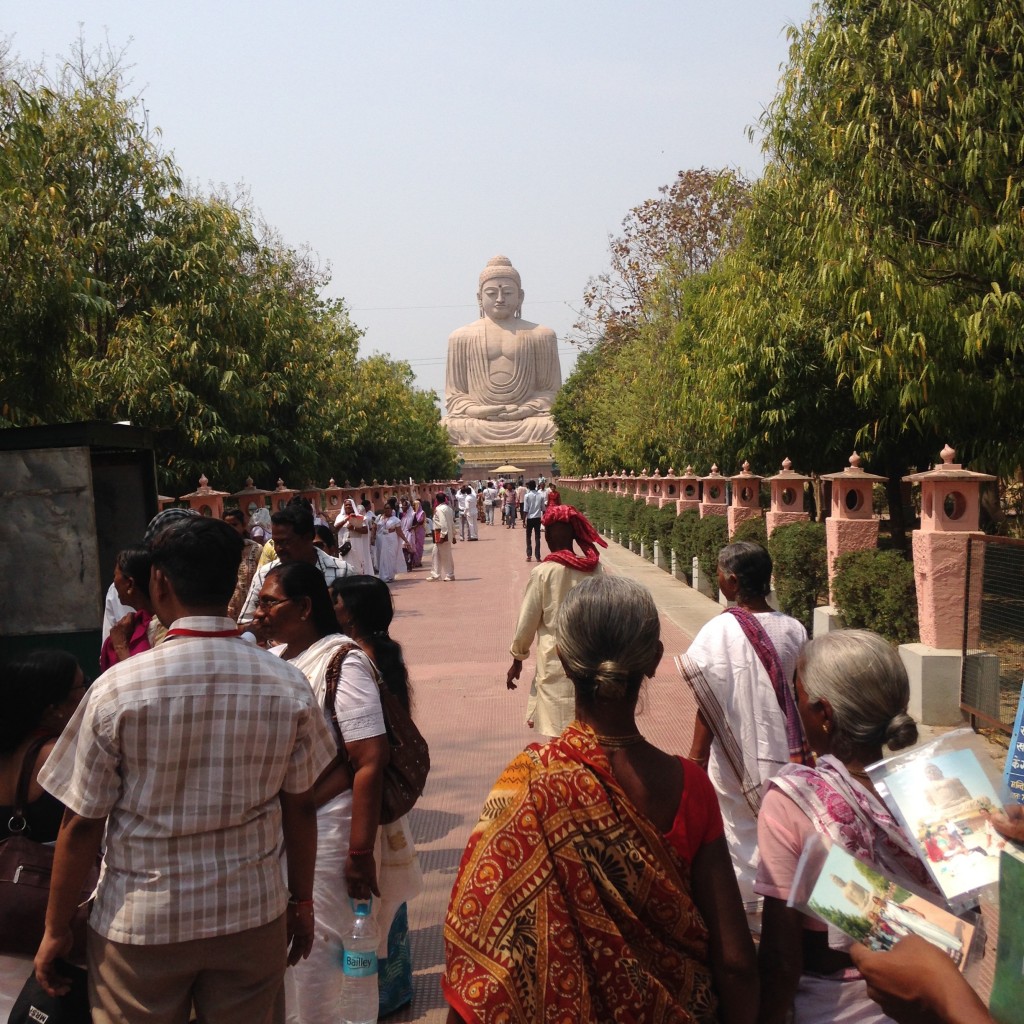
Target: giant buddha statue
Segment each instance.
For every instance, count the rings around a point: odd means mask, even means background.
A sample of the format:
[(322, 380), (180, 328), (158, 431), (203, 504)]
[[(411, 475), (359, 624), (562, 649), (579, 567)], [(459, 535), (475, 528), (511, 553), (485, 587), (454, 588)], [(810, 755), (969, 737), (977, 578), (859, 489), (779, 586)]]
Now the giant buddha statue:
[(478, 300), (481, 318), (454, 331), (449, 337), (445, 394), (447, 414), (444, 423), (454, 444), (461, 447), (477, 445), (550, 443), (554, 439), (555, 427), (549, 411), (561, 383), (556, 334), (549, 328), (521, 319), (521, 308), (525, 296), (519, 274), (504, 255), (489, 260), (479, 279)]

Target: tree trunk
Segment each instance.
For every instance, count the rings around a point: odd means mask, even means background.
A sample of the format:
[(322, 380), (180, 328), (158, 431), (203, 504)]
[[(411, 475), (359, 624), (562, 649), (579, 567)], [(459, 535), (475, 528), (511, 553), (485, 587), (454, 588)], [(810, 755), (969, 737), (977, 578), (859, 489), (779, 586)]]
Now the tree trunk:
[(907, 525), (903, 497), (902, 472), (891, 471), (885, 482), (885, 491), (889, 508), (890, 530), (893, 545), (901, 550), (906, 551), (908, 546), (907, 533)]

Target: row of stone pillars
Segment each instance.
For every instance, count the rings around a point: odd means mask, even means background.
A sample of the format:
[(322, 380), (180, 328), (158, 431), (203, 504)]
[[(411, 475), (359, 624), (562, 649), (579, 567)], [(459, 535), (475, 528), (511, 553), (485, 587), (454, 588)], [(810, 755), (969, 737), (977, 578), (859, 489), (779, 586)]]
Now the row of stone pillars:
[[(920, 642), (901, 646), (900, 652), (912, 681), (911, 715), (927, 724), (954, 724), (961, 720), (959, 705), (960, 668), (964, 643), (964, 599), (970, 537), (979, 534), (981, 485), (997, 478), (971, 471), (954, 462), (955, 451), (947, 445), (941, 453), (941, 462), (928, 471), (904, 476), (904, 482), (921, 486), (921, 527), (912, 534), (912, 542)], [(760, 481), (745, 462), (741, 472), (728, 478), (720, 474), (716, 465), (704, 478), (694, 475), (690, 466), (682, 475), (618, 474), (561, 479), (562, 485), (586, 491), (604, 491), (662, 506), (675, 502), (677, 514), (690, 508), (704, 515), (726, 515), (730, 539), (740, 522), (760, 516)], [(854, 451), (845, 470), (820, 477), (831, 484), (831, 509), (825, 525), (831, 601), (835, 562), (841, 553), (877, 547), (879, 522), (873, 511), (873, 485), (886, 479), (863, 469), (860, 456)], [(803, 489), (810, 478), (794, 472), (788, 458), (779, 473), (767, 480), (771, 487), (770, 509), (765, 517), (768, 536), (782, 524), (808, 520), (803, 508)], [(833, 604), (815, 611), (814, 635), (842, 626)], [(972, 588), (981, 580), (982, 559), (973, 559)], [(669, 570), (680, 578), (674, 555)], [(977, 638), (966, 637), (969, 646), (977, 646)], [(731, 500), (727, 500), (726, 484), (731, 485)]]
[(301, 495), (309, 499), (315, 510), (333, 520), (341, 510), (346, 499), (351, 498), (358, 504), (364, 499), (370, 499), (373, 509), (378, 510), (392, 497), (426, 498), (432, 502), (437, 492), (450, 486), (457, 486), (457, 481), (435, 481), (403, 484), (395, 483), (361, 483), (357, 488), (350, 485), (338, 486), (332, 477), (326, 489), (311, 485), (304, 488), (290, 488), (280, 478), (274, 491), (257, 488), (251, 478), (247, 478), (245, 487), (237, 492), (218, 491), (210, 486), (205, 474), (200, 477), (197, 490), (176, 498), (159, 495), (160, 508), (164, 508), (176, 501), (181, 501), (204, 516), (222, 517), (226, 502), (230, 499), (248, 516), (258, 509), (267, 508), (275, 512), (285, 507), (294, 496)]

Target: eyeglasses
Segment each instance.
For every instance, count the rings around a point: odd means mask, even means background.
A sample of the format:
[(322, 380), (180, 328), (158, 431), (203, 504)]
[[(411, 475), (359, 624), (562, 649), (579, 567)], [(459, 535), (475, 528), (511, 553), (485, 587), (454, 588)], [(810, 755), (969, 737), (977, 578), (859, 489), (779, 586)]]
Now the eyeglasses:
[(281, 599), (261, 596), (257, 601), (258, 609), (265, 611), (271, 611), (280, 604), (286, 603), (294, 599), (288, 598)]

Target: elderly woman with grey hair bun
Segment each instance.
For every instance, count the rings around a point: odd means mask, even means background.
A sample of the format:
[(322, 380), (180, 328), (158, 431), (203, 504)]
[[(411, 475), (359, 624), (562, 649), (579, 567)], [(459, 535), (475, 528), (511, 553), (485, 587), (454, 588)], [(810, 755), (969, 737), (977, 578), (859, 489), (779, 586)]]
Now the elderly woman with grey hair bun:
[(787, 905), (796, 867), (808, 836), (819, 833), (888, 876), (933, 888), (910, 840), (876, 795), (865, 767), (882, 758), (884, 745), (894, 752), (917, 742), (917, 725), (908, 714), (909, 682), (898, 653), (881, 637), (864, 629), (834, 632), (808, 642), (797, 663), (797, 704), (810, 747), (818, 754), (815, 767), (788, 764), (769, 782), (758, 820), (760, 861), (755, 889), (765, 900), (759, 957), (762, 989), (761, 1024), (786, 1021), (792, 1008), (796, 1024), (839, 1021), (845, 1024), (864, 1024), (889, 1020), (869, 998), (866, 985), (847, 953), (851, 941), (839, 935), (833, 942), (826, 927)]
[(718, 803), (707, 775), (693, 761), (661, 751), (641, 735), (634, 716), (643, 679), (653, 676), (663, 654), (658, 612), (648, 590), (630, 579), (600, 575), (583, 580), (564, 597), (556, 622), (555, 640), (564, 671), (575, 688), (576, 719), (555, 740), (531, 746), (512, 761), (494, 787), (467, 845), (450, 901), (445, 927), (446, 972), (441, 985), (450, 1006), (449, 1022), (561, 1019), (712, 1022), (750, 1024), (757, 1014), (757, 982), (754, 951), (728, 855)]

